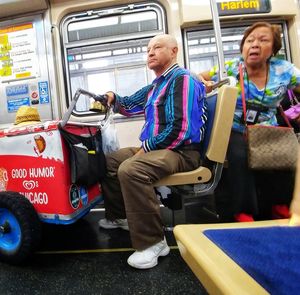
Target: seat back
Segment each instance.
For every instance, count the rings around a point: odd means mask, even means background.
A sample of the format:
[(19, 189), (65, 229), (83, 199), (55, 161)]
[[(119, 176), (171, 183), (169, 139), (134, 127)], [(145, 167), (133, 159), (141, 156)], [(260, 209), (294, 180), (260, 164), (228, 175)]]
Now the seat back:
[(206, 99), (207, 105), (207, 116), (206, 127), (204, 137), (202, 144), (201, 153), (202, 157), (204, 158), (206, 157), (207, 149), (209, 145), (212, 129), (214, 124), (214, 120), (216, 108), (217, 99), (218, 97), (217, 93), (214, 93), (214, 94), (210, 96)]
[[(208, 121), (207, 121), (202, 153), (205, 158), (214, 163), (223, 164), (225, 160), (233, 119), (237, 96), (237, 88), (229, 85), (223, 85), (218, 90), (217, 94), (207, 98), (208, 108)], [(201, 166), (196, 169), (191, 171), (172, 174), (156, 182), (153, 186), (172, 186), (189, 184), (208, 183), (215, 174), (210, 167)]]
[[(207, 134), (208, 138), (208, 146), (206, 152), (206, 157), (213, 162), (224, 163), (230, 135), (232, 126), (238, 91), (236, 87), (234, 87), (227, 85), (223, 85), (218, 91), (215, 106), (215, 111), (214, 115), (213, 122), (210, 133)], [(208, 101), (212, 98), (208, 98)]]

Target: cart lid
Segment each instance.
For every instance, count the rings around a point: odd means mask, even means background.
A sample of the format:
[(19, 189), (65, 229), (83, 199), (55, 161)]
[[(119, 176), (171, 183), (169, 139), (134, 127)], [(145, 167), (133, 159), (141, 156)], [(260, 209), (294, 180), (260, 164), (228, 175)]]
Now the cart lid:
[(59, 120), (54, 120), (52, 121), (47, 121), (24, 126), (18, 126), (12, 125), (11, 127), (0, 130), (0, 139), (1, 137), (10, 136), (14, 136), (32, 133), (54, 130), (58, 129)]

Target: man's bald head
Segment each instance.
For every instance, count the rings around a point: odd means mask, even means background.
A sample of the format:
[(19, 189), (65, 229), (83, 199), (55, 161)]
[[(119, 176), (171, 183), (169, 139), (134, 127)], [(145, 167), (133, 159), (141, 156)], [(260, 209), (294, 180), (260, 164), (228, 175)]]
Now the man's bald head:
[(147, 53), (148, 51), (147, 63), (149, 68), (155, 72), (156, 76), (160, 76), (163, 72), (175, 63), (176, 63), (178, 50), (178, 45), (176, 40), (173, 36), (166, 34), (161, 34), (163, 35), (158, 35), (154, 37), (149, 41), (148, 48)]
[(153, 42), (159, 42), (164, 43), (171, 48), (175, 48), (176, 47), (178, 48), (177, 40), (172, 36), (168, 34), (160, 34), (162, 35), (157, 35), (150, 40), (149, 44)]

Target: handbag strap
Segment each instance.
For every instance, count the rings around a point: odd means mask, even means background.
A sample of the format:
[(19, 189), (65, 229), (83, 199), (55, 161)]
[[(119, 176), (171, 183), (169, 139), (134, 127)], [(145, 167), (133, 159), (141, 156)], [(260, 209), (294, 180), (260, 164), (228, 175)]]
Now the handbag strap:
[(297, 98), (292, 89), (289, 89), (287, 90), (289, 99), (292, 106), (296, 103), (297, 104), (299, 104), (299, 102)]
[(246, 105), (245, 94), (244, 79), (244, 75), (242, 67), (242, 65), (240, 62), (239, 67), (239, 71), (240, 85), (241, 89), (242, 103), (244, 117), (244, 121), (246, 127), (247, 126), (246, 119)]
[(279, 105), (279, 108), (278, 106), (281, 115), (288, 127), (293, 128), (289, 120), (285, 114), (283, 109), (281, 105)]

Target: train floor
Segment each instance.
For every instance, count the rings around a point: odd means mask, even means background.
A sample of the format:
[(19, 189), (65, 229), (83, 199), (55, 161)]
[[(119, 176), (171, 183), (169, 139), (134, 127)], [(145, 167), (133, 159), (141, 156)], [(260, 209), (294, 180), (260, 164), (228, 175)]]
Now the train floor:
[[(164, 223), (166, 221), (166, 238), (171, 250), (169, 255), (165, 257), (160, 257), (158, 266), (148, 270), (138, 270), (130, 267), (127, 263), (128, 256), (133, 252), (128, 232), (121, 229), (109, 230), (98, 229), (98, 220), (104, 216), (104, 209), (100, 207), (91, 211), (88, 215), (71, 225), (57, 225), (43, 224), (43, 237), (40, 250), (32, 256), (29, 262), (21, 266), (16, 266), (0, 263), (0, 295), (13, 294), (96, 294), (104, 295), (161, 294), (190, 294), (207, 294), (205, 290), (180, 255), (172, 230), (171, 223), (175, 221), (170, 219), (170, 211), (162, 207)], [(192, 206), (193, 210), (187, 210), (186, 218), (191, 222), (203, 222), (205, 214), (201, 214), (196, 206)], [(212, 221), (207, 218), (208, 223)]]

